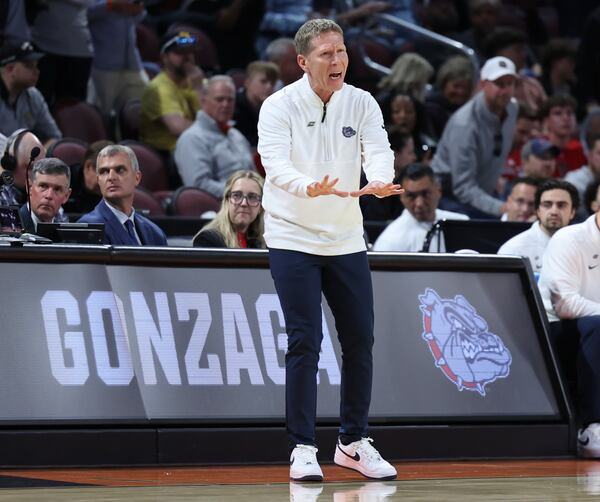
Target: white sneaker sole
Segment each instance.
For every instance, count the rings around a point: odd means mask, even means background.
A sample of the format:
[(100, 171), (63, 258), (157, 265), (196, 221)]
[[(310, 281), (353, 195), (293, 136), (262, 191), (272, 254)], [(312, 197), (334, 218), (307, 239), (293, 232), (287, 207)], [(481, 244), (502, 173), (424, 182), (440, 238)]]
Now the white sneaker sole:
[(395, 471), (393, 474), (381, 475), (371, 471), (365, 468), (358, 462), (354, 460), (342, 452), (336, 444), (336, 448), (334, 458), (334, 463), (339, 466), (357, 471), (366, 477), (370, 479), (382, 480), (383, 481), (392, 480), (397, 477), (397, 473)]
[(319, 482), (323, 481), (323, 475), (316, 474), (312, 474), (306, 475), (300, 477), (298, 476), (293, 476), (290, 472), (290, 480), (295, 481), (302, 481), (300, 482), (309, 481)]

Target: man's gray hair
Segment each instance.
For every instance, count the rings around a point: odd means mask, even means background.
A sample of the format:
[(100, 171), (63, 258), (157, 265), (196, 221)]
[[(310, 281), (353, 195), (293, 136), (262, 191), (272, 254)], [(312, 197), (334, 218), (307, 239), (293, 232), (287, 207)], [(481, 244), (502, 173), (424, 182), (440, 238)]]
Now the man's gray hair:
[(114, 145), (109, 145), (103, 148), (99, 153), (96, 162), (96, 171), (97, 169), (101, 158), (108, 157), (112, 157), (117, 155), (124, 154), (129, 158), (130, 165), (134, 171), (139, 171), (139, 164), (136, 156), (133, 150), (129, 147), (125, 145), (116, 144)]
[(343, 30), (335, 21), (328, 19), (311, 19), (304, 23), (298, 30), (295, 36), (294, 41), (297, 54), (307, 55), (312, 49), (312, 40), (323, 33), (336, 32), (343, 36)]
[(267, 45), (265, 52), (265, 56), (268, 61), (275, 62), (279, 62), (283, 58), (287, 56), (290, 48), (295, 50), (294, 40), (290, 38), (285, 37), (281, 37), (274, 40)]
[(65, 175), (67, 180), (67, 188), (70, 187), (71, 173), (69, 166), (64, 162), (57, 158), (50, 157), (48, 158), (40, 159), (34, 162), (31, 169), (30, 178), (34, 183), (38, 174), (47, 175)]
[(232, 88), (235, 94), (236, 86), (233, 79), (227, 75), (216, 75), (204, 80), (201, 90), (202, 95), (205, 96), (209, 93), (210, 88), (214, 85), (219, 82), (226, 82)]

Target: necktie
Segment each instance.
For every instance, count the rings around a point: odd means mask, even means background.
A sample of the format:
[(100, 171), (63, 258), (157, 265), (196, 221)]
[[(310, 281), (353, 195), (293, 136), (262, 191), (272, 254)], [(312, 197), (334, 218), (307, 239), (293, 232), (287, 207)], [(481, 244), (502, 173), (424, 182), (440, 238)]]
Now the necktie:
[(125, 221), (124, 225), (127, 231), (133, 242), (133, 244), (137, 245), (138, 243), (135, 232), (133, 222), (129, 219)]

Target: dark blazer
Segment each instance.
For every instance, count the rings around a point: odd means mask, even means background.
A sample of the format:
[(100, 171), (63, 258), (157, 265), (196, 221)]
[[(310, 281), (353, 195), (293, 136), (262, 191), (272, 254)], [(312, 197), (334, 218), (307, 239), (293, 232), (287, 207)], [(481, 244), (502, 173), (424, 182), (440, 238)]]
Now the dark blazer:
[(20, 208), (19, 211), (21, 218), (23, 226), (23, 231), (27, 233), (35, 233), (36, 231), (35, 226), (33, 221), (27, 204), (23, 204)]
[[(223, 237), (216, 229), (211, 229), (199, 233), (193, 238), (193, 247), (220, 248), (227, 248)], [(247, 240), (248, 248), (253, 249), (251, 248), (257, 249), (261, 248), (260, 243), (257, 239), (249, 238)]]
[[(82, 216), (78, 221), (84, 223), (105, 223), (104, 244), (135, 246), (140, 245), (130, 237), (124, 225), (120, 223), (118, 219), (103, 199), (98, 204), (93, 211)], [(167, 241), (164, 232), (155, 224), (148, 219), (136, 212), (134, 218), (134, 222), (137, 233), (143, 245), (154, 246), (167, 246)]]

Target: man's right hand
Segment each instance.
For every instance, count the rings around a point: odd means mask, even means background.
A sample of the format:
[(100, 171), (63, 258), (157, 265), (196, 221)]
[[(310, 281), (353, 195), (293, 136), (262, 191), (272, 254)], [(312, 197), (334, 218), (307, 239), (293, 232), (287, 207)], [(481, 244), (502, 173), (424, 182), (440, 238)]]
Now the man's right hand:
[(336, 195), (340, 197), (346, 197), (350, 194), (344, 191), (340, 191), (333, 187), (339, 182), (339, 178), (329, 181), (329, 177), (330, 176), (326, 175), (321, 182), (315, 182), (311, 184), (307, 188), (307, 195), (310, 197), (314, 197), (324, 195)]

